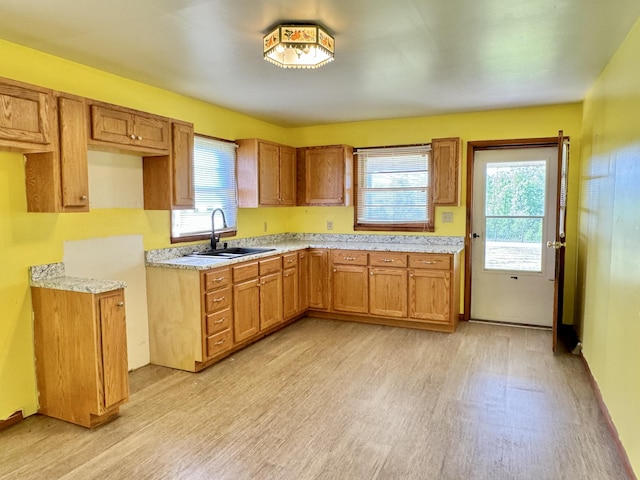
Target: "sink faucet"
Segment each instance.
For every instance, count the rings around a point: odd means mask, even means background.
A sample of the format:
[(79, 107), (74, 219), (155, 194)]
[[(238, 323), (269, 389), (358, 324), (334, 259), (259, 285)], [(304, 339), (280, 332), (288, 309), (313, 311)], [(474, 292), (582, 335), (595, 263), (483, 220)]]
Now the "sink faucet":
[(227, 225), (225, 215), (221, 208), (217, 208), (212, 211), (211, 217), (212, 231), (211, 240), (211, 244), (212, 250), (216, 250), (216, 246), (220, 239), (220, 234), (216, 234), (215, 227), (215, 223), (214, 218), (216, 213), (219, 212), (222, 216), (223, 224), (223, 228), (227, 228)]

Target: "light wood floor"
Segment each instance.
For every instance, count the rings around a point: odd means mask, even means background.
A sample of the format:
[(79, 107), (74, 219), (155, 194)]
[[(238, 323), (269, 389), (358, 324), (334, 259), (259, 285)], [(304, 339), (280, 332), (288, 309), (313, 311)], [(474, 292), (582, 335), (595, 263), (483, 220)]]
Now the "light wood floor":
[(548, 331), (463, 323), (455, 335), (306, 318), (196, 375), (149, 365), (131, 374), (131, 397), (117, 420), (93, 431), (37, 415), (0, 433), (0, 478), (23, 479), (347, 479), (622, 479), (626, 477), (579, 358), (570, 355), (554, 356), (550, 353), (551, 337)]

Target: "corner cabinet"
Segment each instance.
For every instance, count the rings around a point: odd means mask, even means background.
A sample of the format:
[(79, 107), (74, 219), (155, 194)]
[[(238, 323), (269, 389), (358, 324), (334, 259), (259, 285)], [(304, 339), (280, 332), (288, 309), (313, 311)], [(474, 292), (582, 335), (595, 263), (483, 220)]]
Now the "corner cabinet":
[(235, 140), (238, 145), (237, 156), (237, 168), (238, 202), (240, 208), (250, 208), (262, 206), (294, 206), (296, 201), (296, 171), (295, 148), (255, 138)]
[(297, 205), (308, 206), (316, 205), (337, 206), (351, 206), (353, 202), (353, 147), (345, 145), (333, 145), (335, 146), (307, 147), (297, 149)]
[(460, 171), (461, 139), (457, 138), (449, 138), (433, 139), (431, 144), (432, 146), (434, 177), (434, 197), (433, 201), (436, 206), (459, 206), (460, 202)]
[(120, 289), (100, 294), (87, 293), (32, 287), (37, 380), (39, 395), (39, 413), (90, 428), (97, 426), (111, 419), (118, 414), (120, 405), (128, 400), (128, 381), (126, 327), (124, 300), (124, 291)]

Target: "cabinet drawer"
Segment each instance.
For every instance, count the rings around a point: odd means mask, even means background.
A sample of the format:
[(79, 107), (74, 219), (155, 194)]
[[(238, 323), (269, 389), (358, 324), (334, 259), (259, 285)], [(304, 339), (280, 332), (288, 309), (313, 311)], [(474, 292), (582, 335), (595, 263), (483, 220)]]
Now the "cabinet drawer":
[(260, 277), (264, 275), (278, 272), (282, 270), (281, 263), (281, 257), (280, 256), (272, 258), (265, 260), (261, 260), (259, 263), (260, 267), (259, 268)]
[(218, 354), (226, 351), (231, 348), (233, 344), (232, 333), (231, 329), (228, 329), (207, 338), (207, 357), (212, 357)]
[(334, 250), (331, 252), (332, 258), (332, 263), (337, 264), (347, 264), (367, 266), (368, 254), (365, 252), (350, 250)]
[(451, 270), (451, 256), (444, 254), (411, 254), (409, 257), (409, 264), (410, 268), (421, 268), (443, 270)]
[(369, 264), (372, 266), (399, 267), (407, 267), (407, 254), (394, 252), (373, 252), (369, 254)]
[(285, 269), (297, 266), (298, 262), (298, 256), (297, 252), (293, 253), (285, 254), (282, 257), (282, 263), (283, 269)]
[(233, 267), (232, 266), (233, 278), (234, 283), (241, 282), (258, 276), (258, 262), (252, 262)]
[(206, 293), (205, 296), (205, 312), (208, 313), (216, 312), (229, 307), (231, 303), (231, 287), (226, 287), (221, 289)]
[(206, 316), (206, 335), (210, 336), (230, 328), (232, 317), (231, 310), (232, 309), (229, 308), (210, 314)]
[(215, 289), (227, 286), (231, 283), (231, 275), (230, 268), (225, 268), (208, 271), (203, 274), (204, 280), (204, 287), (205, 291), (209, 291)]

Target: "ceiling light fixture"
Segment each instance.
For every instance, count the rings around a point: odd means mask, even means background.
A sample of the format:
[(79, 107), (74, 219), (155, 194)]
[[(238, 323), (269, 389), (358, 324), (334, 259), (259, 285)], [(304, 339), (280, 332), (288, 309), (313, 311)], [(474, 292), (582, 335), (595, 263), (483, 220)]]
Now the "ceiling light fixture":
[(317, 68), (330, 62), (334, 59), (335, 47), (334, 38), (318, 25), (312, 24), (289, 25), (279, 25), (263, 37), (264, 59), (283, 68)]

